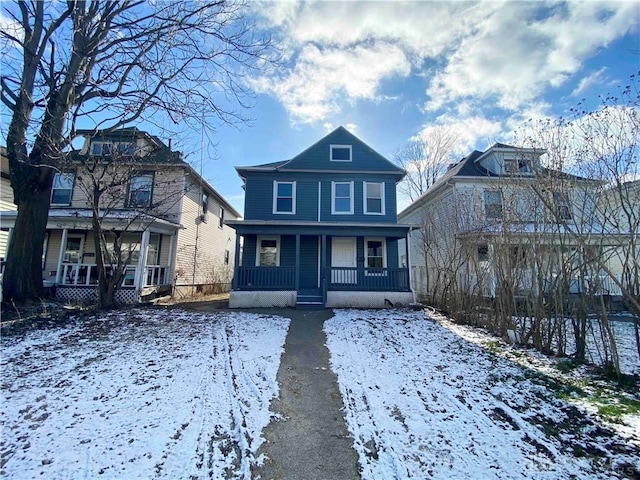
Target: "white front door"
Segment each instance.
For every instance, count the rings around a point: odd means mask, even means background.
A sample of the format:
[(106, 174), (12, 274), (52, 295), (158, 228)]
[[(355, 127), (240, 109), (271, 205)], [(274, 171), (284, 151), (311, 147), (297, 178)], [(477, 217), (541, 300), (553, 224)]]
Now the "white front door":
[[(356, 268), (356, 237), (333, 237), (332, 244), (331, 267), (343, 267)], [(332, 274), (331, 283), (347, 283), (356, 284), (356, 270), (332, 270)]]

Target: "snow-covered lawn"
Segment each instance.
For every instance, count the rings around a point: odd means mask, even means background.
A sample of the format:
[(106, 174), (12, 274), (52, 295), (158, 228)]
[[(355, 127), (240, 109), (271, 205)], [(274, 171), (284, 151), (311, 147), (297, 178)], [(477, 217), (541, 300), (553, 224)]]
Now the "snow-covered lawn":
[(270, 419), (269, 402), (278, 392), (276, 376), (290, 319), (273, 316), (231, 312), (204, 314), (154, 310), (137, 310), (93, 319), (78, 319), (63, 327), (31, 331), (22, 336), (8, 336), (2, 338), (2, 387), (0, 423), (2, 429), (0, 477), (9, 479), (148, 478), (249, 478), (253, 455), (263, 441), (261, 431)]
[(385, 310), (376, 311), (337, 310), (335, 316), (324, 324), (332, 367), (336, 374), (346, 408), (347, 425), (353, 437), (365, 479), (435, 478), (516, 479), (624, 478), (640, 468), (640, 432), (632, 425), (615, 431), (575, 406), (560, 399), (541, 381), (538, 373), (491, 352), (463, 336), (483, 338), (471, 329), (457, 326), (439, 317), (438, 323), (421, 312)]

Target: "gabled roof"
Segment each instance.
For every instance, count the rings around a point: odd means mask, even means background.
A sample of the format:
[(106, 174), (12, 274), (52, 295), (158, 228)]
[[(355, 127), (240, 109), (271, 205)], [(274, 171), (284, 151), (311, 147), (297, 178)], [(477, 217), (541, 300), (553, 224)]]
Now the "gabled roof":
[[(289, 160), (268, 163), (254, 166), (235, 167), (242, 178), (245, 172), (260, 171), (307, 172), (349, 172), (388, 173), (397, 176), (398, 180), (405, 175), (405, 171), (374, 150), (346, 129), (342, 125), (300, 153)], [(330, 161), (330, 145), (350, 145), (352, 149), (352, 160), (347, 162)]]

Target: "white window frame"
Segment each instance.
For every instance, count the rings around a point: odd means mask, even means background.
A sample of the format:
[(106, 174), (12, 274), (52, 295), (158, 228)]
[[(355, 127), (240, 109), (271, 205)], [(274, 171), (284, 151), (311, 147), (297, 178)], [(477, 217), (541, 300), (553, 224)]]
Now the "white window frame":
[[(75, 185), (76, 176), (76, 172), (56, 172), (54, 178), (52, 185), (51, 194), (51, 205), (58, 206), (71, 206), (73, 199), (73, 193)], [(62, 190), (69, 191), (69, 201), (60, 203), (54, 203), (54, 195), (56, 190)], [(61, 177), (66, 177), (70, 180), (71, 184), (71, 188), (64, 188), (56, 187), (56, 183), (58, 183)]]
[[(335, 162), (351, 162), (352, 160), (352, 145), (332, 144), (330, 146), (330, 161)], [(334, 159), (333, 153), (334, 149), (348, 149), (349, 153), (349, 156), (348, 160), (340, 159)]]
[[(127, 203), (127, 208), (150, 208), (153, 203), (154, 188), (155, 180), (155, 173), (151, 171), (141, 171), (134, 173), (131, 177), (128, 194)], [(150, 178), (149, 191), (149, 197), (148, 201), (144, 204), (136, 203), (133, 202), (133, 195), (136, 191), (145, 192), (148, 190), (138, 187), (134, 189), (134, 185), (137, 179)], [(144, 185), (146, 187), (146, 181)]]
[[(363, 210), (364, 214), (369, 215), (385, 215), (385, 182), (369, 182), (365, 181), (363, 184)], [(375, 184), (380, 185), (381, 212), (372, 212), (368, 211), (368, 195), (367, 188), (369, 184)]]
[[(483, 192), (483, 198), (484, 214), (486, 219), (491, 220), (500, 220), (502, 217), (504, 209), (504, 204), (502, 196), (502, 192), (500, 190), (492, 189), (485, 189)], [(500, 198), (500, 215), (496, 216), (488, 216), (488, 207), (491, 205), (499, 205), (496, 203), (488, 203), (487, 198), (490, 193), (497, 193)]]
[[(273, 180), (273, 196), (272, 213), (279, 215), (295, 215), (296, 211), (296, 181), (281, 181)], [(292, 187), (292, 211), (277, 211), (278, 190), (278, 186), (281, 184), (290, 184)], [(284, 198), (289, 198), (287, 197), (281, 197)]]
[(259, 267), (263, 265), (260, 264), (261, 242), (264, 240), (276, 240), (276, 265), (274, 266), (280, 267), (280, 254), (281, 250), (280, 247), (281, 243), (280, 240), (281, 240), (279, 235), (274, 236), (272, 235), (268, 236), (258, 235), (256, 242), (256, 256), (255, 265)]
[[(352, 215), (354, 212), (354, 181), (344, 181), (346, 182), (338, 181), (332, 181), (331, 211), (333, 215)], [(350, 210), (347, 212), (337, 212), (335, 208), (336, 204), (336, 186), (339, 184), (349, 184), (350, 188)]]
[[(374, 270), (378, 268), (387, 269), (387, 258), (386, 239), (383, 237), (364, 237), (364, 261), (365, 275), (370, 276), (386, 276), (387, 272), (386, 271), (380, 272), (372, 272), (368, 270)], [(381, 242), (382, 246), (382, 267), (369, 267), (368, 262), (369, 257), (368, 252), (368, 241), (376, 241)]]

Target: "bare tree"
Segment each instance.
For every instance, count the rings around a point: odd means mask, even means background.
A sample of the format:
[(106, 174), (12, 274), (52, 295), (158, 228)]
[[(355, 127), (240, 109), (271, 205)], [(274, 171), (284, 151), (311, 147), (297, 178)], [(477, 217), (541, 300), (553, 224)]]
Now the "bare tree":
[(398, 187), (413, 201), (420, 197), (447, 169), (448, 164), (452, 163), (453, 155), (458, 143), (458, 136), (449, 128), (442, 126), (437, 126), (430, 129), (420, 137), (411, 140), (395, 154), (394, 161), (408, 173)]
[(111, 131), (135, 121), (148, 121), (161, 128), (172, 128), (179, 124), (187, 124), (244, 121), (244, 116), (235, 108), (247, 106), (247, 90), (242, 78), (254, 69), (263, 68), (269, 63), (273, 49), (269, 38), (260, 36), (260, 30), (249, 23), (244, 3), (240, 1), (143, 2), (134, 0), (45, 2), (34, 0), (3, 4), (5, 12), (12, 23), (12, 28), (3, 28), (0, 35), (3, 56), (1, 100), (12, 114), (6, 135), (11, 180), (18, 212), (7, 259), (3, 287), (3, 299), (18, 301), (37, 298), (43, 293), (40, 266), (53, 176), (80, 126)]

